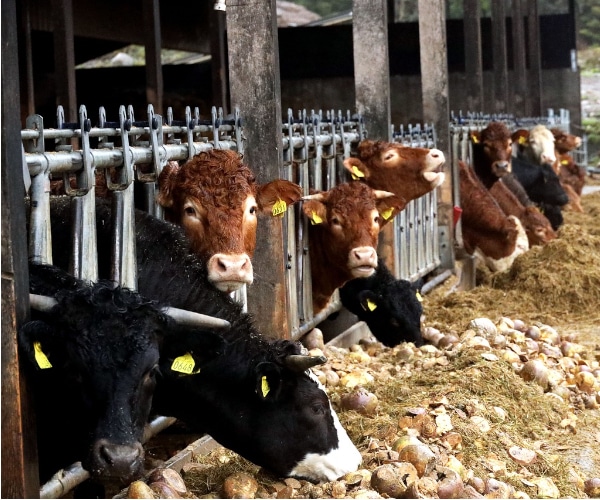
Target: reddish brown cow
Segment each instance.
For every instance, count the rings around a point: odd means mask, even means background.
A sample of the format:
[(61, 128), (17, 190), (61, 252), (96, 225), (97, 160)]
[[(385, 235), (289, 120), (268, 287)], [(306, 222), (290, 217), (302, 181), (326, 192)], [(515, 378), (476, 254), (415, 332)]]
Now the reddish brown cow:
[(391, 192), (404, 199), (404, 205), (396, 211), (402, 210), (407, 203), (431, 191), (443, 183), (446, 174), (440, 171), (445, 161), (444, 153), (437, 149), (407, 147), (400, 144), (381, 141), (363, 140), (358, 147), (356, 157), (351, 157), (344, 160), (344, 166), (355, 178), (359, 178), (372, 188)]
[(353, 278), (363, 278), (371, 276), (377, 267), (378, 260), (376, 250), (380, 230), (392, 218), (391, 214), (400, 210), (405, 204), (404, 200), (390, 192), (375, 190), (360, 182), (351, 182), (338, 185), (326, 192), (321, 192), (305, 197), (302, 208), (303, 212), (311, 221), (309, 228), (309, 244), (312, 280), (313, 310), (315, 314), (325, 308), (335, 290)]
[(514, 216), (506, 216), (491, 195), (478, 178), (473, 170), (464, 162), (459, 162), (462, 233), (464, 249), (471, 255), (475, 255), (483, 259), (490, 270), (499, 271), (508, 269), (516, 257), (528, 250), (529, 246), (526, 234), (518, 218)]
[(579, 147), (582, 141), (581, 137), (565, 132), (558, 128), (552, 128), (551, 131), (554, 136), (555, 140), (555, 146), (556, 152), (563, 154), (571, 151)]
[(557, 158), (558, 174), (561, 185), (567, 194), (569, 202), (565, 208), (569, 208), (576, 212), (583, 213), (584, 210), (581, 204), (581, 195), (583, 187), (585, 183), (585, 169), (576, 165), (571, 155), (567, 153), (558, 153)]
[(487, 127), (480, 131), (472, 131), (471, 138), (473, 149), (473, 159), (472, 164), (478, 176), (487, 187), (496, 182), (498, 178), (511, 171), (512, 142), (511, 133), (505, 124), (501, 122), (491, 122)]
[(503, 182), (495, 182), (489, 189), (490, 193), (505, 214), (514, 216), (518, 218), (523, 226), (527, 235), (529, 246), (539, 245), (543, 245), (556, 238), (556, 233), (552, 228), (550, 221), (544, 216), (535, 205), (524, 206)]
[(275, 216), (284, 213), (287, 207), (300, 199), (303, 194), (299, 185), (280, 179), (259, 185), (248, 166), (243, 163), (241, 155), (234, 151), (213, 149), (196, 155), (181, 166), (176, 162), (169, 162), (159, 175), (159, 193), (156, 200), (163, 207), (166, 219), (183, 227), (191, 243), (191, 251), (197, 254), (206, 262), (209, 280), (221, 291), (232, 292), (253, 281), (253, 269), (251, 261), (256, 245), (257, 214), (261, 213)]
[(504, 183), (500, 182), (500, 178), (510, 176), (510, 166), (512, 150), (511, 132), (502, 122), (493, 122), (480, 132), (472, 132), (471, 137), (473, 144), (473, 169), (481, 182), (490, 192), (492, 196), (506, 215), (513, 215), (519, 219), (525, 230), (528, 238), (529, 246), (546, 243), (555, 238), (556, 234), (547, 218), (534, 206), (525, 207)]

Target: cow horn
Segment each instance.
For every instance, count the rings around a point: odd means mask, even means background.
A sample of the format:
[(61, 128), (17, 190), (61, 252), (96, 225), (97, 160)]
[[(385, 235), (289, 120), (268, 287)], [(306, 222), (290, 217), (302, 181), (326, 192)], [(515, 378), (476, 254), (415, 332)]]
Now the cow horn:
[(302, 197), (301, 200), (305, 201), (307, 200), (311, 200), (324, 201), (325, 197), (324, 197), (323, 193), (315, 193), (317, 194), (307, 195)]
[(58, 304), (57, 300), (51, 297), (35, 294), (29, 294), (30, 306), (31, 308), (39, 311), (46, 312), (50, 311), (54, 306)]
[[(170, 316), (179, 324), (199, 327), (214, 328), (226, 328), (231, 326), (229, 321), (202, 314), (171, 307), (164, 307), (161, 312)], [(47, 296), (35, 294), (30, 294), (30, 307), (36, 310), (44, 312), (48, 312), (58, 303), (56, 299)]]
[(291, 370), (297, 372), (303, 372), (314, 366), (323, 364), (327, 362), (327, 358), (323, 356), (292, 355), (290, 355), (285, 358), (284, 364)]
[(198, 313), (172, 307), (164, 307), (163, 312), (173, 318), (178, 324), (201, 327), (214, 328), (226, 328), (231, 326), (230, 322), (226, 320)]
[(388, 191), (378, 190), (374, 190), (375, 198), (378, 199), (386, 198), (388, 197), (395, 196), (394, 193)]

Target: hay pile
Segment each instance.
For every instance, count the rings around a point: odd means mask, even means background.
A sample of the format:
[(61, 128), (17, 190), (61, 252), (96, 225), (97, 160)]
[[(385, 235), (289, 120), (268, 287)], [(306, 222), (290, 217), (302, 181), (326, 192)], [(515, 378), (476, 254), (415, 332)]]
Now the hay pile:
[[(182, 473), (191, 498), (225, 498), (225, 483), (239, 481), (239, 489), (251, 483), (254, 498), (386, 498), (385, 487), (370, 480), (384, 467), (399, 465), (402, 439), (414, 438), (434, 456), (427, 471), (401, 496), (408, 498), (437, 498), (441, 483), (456, 474), (462, 487), (459, 498), (588, 498), (590, 480), (600, 477), (600, 410), (598, 404), (600, 345), (600, 193), (583, 197), (584, 214), (567, 213), (558, 239), (543, 247), (536, 247), (518, 258), (509, 272), (493, 274), (479, 271), (480, 286), (468, 292), (447, 293), (457, 281), (451, 280), (424, 297), (425, 329), (459, 338), (445, 350), (430, 344), (417, 349), (411, 343), (391, 349), (374, 342), (346, 349), (323, 347), (329, 362), (318, 375), (325, 381), (325, 371), (334, 370), (340, 375), (358, 370), (369, 374), (375, 380), (364, 387), (379, 399), (376, 413), (367, 415), (351, 410), (341, 411), (340, 400), (351, 389), (343, 384), (326, 386), (341, 422), (364, 457), (361, 471), (337, 481), (316, 485), (303, 481), (276, 478), (232, 452), (221, 448), (186, 465)], [(527, 379), (522, 372), (525, 362), (537, 360), (545, 365), (552, 381), (547, 386)], [(489, 318), (496, 326), (495, 332), (485, 334), (474, 329), (473, 318)], [(586, 389), (579, 374), (587, 370), (594, 374), (594, 386)], [(541, 338), (534, 340), (536, 327)]]

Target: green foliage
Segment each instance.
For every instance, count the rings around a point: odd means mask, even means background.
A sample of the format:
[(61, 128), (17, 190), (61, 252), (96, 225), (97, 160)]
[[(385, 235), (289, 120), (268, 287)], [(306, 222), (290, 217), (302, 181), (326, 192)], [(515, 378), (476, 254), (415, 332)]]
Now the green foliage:
[(583, 118), (582, 124), (584, 132), (587, 136), (588, 142), (588, 162), (590, 165), (594, 165), (600, 161), (600, 118), (595, 117)]
[(578, 4), (579, 10), (579, 21), (580, 25), (579, 36), (579, 41), (585, 45), (594, 46), (600, 45), (600, 0), (579, 0)]

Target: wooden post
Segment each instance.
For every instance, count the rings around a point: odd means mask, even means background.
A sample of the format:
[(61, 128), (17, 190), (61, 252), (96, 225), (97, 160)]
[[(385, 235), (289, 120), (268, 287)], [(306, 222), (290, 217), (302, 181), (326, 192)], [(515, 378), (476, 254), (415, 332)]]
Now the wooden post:
[(528, 99), (530, 103), (530, 114), (533, 116), (541, 116), (541, 54), (537, 0), (529, 0), (527, 3), (528, 7), (527, 28), (527, 45), (529, 53), (529, 64), (528, 93)]
[(1, 393), (2, 420), (1, 425), (1, 498), (39, 498), (38, 464), (36, 442), (36, 427), (30, 399), (31, 393), (26, 390), (23, 374), (19, 367), (17, 343), (17, 331), (29, 316), (27, 257), (28, 253), (25, 228), (25, 216), (23, 172), (20, 131), (20, 99), (17, 36), (17, 21), (15, 0), (7, 0), (2, 3), (2, 71), (1, 135), (2, 243), (1, 262), (2, 268), (1, 291), (1, 374), (2, 378)]
[[(445, 165), (446, 179), (441, 187), (438, 208), (438, 222), (443, 240), (452, 242), (453, 236), (453, 223), (452, 212), (454, 203), (452, 193), (452, 182), (450, 154), (449, 121), (448, 83), (447, 49), (445, 15), (445, 0), (418, 0), (421, 79), (423, 106), (423, 122), (434, 124), (437, 136), (437, 147), (444, 152), (447, 159)], [(441, 257), (443, 267), (454, 267), (454, 250), (451, 244), (446, 246)]]
[[(236, 107), (240, 109), (246, 141), (244, 159), (255, 173), (259, 182), (266, 182), (281, 177), (283, 170), (281, 96), (275, 0), (228, 0), (226, 13), (230, 88), (232, 109)], [(291, 334), (287, 300), (285, 263), (282, 219), (278, 217), (260, 217), (258, 226), (256, 251), (254, 257), (255, 281), (248, 292), (248, 311), (254, 315), (256, 326), (269, 337), (289, 338)]]
[(492, 12), (491, 19), (492, 23), (493, 53), (494, 95), (493, 104), (493, 112), (498, 113), (506, 113), (508, 104), (508, 73), (507, 60), (506, 37), (506, 13), (505, 0), (496, 0), (492, 2)]
[(480, 21), (481, 15), (480, 0), (464, 0), (464, 4), (463, 8), (464, 16), (465, 60), (465, 64), (467, 95), (467, 101), (468, 111), (476, 112), (483, 111), (483, 77)]
[[(391, 141), (390, 77), (389, 72), (389, 60), (387, 14), (387, 2), (383, 0), (353, 0), (353, 46), (355, 95), (357, 112), (364, 117), (368, 139)], [(394, 274), (398, 275), (399, 270), (394, 268), (395, 258), (394, 235), (395, 223), (386, 225), (380, 235), (378, 248), (378, 252), (388, 267)]]
[(56, 104), (63, 106), (65, 113), (65, 119), (69, 122), (78, 122), (78, 115), (76, 89), (74, 43), (73, 12), (72, 0), (53, 0), (52, 4), (54, 16), (54, 52), (56, 92)]
[(212, 93), (214, 105), (221, 106), (225, 115), (229, 114), (227, 75), (227, 58), (225, 36), (226, 14), (222, 11), (214, 9), (210, 16), (211, 57)]
[(512, 0), (512, 50), (513, 48), (514, 93), (508, 111), (518, 116), (529, 116), (529, 101), (527, 97), (526, 64), (526, 52), (522, 0)]
[(163, 103), (164, 91), (161, 56), (161, 49), (162, 41), (161, 37), (159, 0), (144, 0), (142, 9), (143, 14), (145, 52), (146, 76), (146, 94), (147, 102), (153, 105), (154, 112), (159, 115), (163, 116)]

